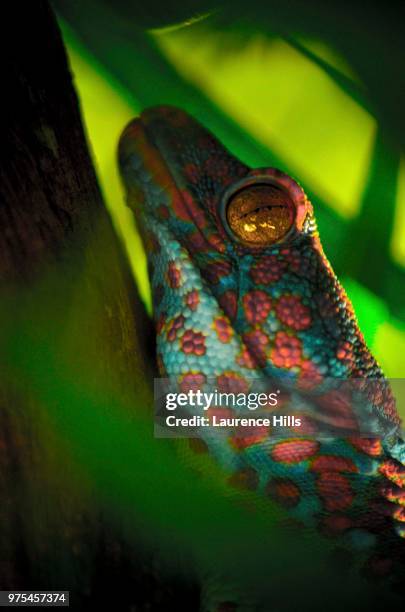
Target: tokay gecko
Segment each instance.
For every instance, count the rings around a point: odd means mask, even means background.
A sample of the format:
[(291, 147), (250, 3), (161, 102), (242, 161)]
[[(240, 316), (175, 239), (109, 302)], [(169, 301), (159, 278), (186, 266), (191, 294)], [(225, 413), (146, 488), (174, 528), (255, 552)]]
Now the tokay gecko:
[[(252, 377), (286, 381), (303, 390), (321, 388), (323, 383), (334, 379), (379, 382), (370, 386), (367, 398), (369, 420), (374, 422), (373, 435), (315, 435), (309, 418), (300, 435), (273, 437), (270, 428), (255, 428), (249, 436), (239, 437), (229, 432), (202, 437), (208, 451), (225, 471), (264, 498), (270, 498), (300, 525), (314, 529), (323, 539), (334, 539), (361, 559), (361, 570), (366, 579), (392, 581), (394, 591), (405, 579), (405, 446), (391, 389), (362, 337), (350, 302), (323, 252), (311, 203), (298, 183), (285, 173), (273, 168), (251, 169), (228, 152), (215, 137), (184, 111), (166, 106), (146, 110), (125, 128), (119, 144), (119, 163), (129, 205), (133, 208), (148, 258), (157, 341), (157, 360), (161, 376), (175, 379), (182, 388), (203, 387), (206, 382), (214, 380), (218, 390), (246, 390)], [(320, 411), (342, 401), (331, 389), (319, 398)], [(239, 609), (228, 602), (223, 609)]]

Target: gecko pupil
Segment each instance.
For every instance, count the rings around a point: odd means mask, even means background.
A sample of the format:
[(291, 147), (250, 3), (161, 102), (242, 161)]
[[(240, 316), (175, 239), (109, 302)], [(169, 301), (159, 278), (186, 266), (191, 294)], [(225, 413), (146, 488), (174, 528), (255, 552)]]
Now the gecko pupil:
[(268, 246), (281, 240), (290, 229), (294, 221), (294, 205), (288, 194), (283, 190), (274, 185), (268, 184), (257, 184), (245, 187), (236, 192), (230, 199), (227, 206), (226, 217), (230, 228), (239, 241), (248, 246)]

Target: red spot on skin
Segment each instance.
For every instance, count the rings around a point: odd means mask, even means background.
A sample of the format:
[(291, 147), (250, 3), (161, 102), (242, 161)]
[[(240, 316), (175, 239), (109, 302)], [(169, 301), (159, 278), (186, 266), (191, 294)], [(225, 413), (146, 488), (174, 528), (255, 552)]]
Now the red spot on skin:
[(247, 348), (245, 346), (237, 356), (236, 359), (237, 364), (249, 369), (255, 369), (256, 367), (256, 362)]
[(319, 444), (316, 440), (302, 439), (292, 439), (279, 442), (272, 448), (271, 455), (272, 459), (278, 462), (291, 464), (292, 463), (297, 463), (309, 459), (319, 451)]
[(196, 290), (192, 290), (186, 294), (184, 299), (186, 304), (190, 310), (194, 311), (196, 310), (198, 306), (200, 301), (200, 297), (198, 291)]
[(170, 216), (170, 212), (167, 206), (162, 204), (158, 206), (157, 210), (157, 214), (161, 220), (167, 220)]
[(279, 478), (275, 478), (270, 480), (266, 487), (266, 493), (273, 499), (284, 507), (289, 508), (296, 506), (299, 502), (301, 496), (299, 487), (290, 479)]
[(169, 262), (167, 272), (167, 277), (169, 286), (174, 289), (178, 289), (180, 287), (181, 283), (181, 273), (174, 262)]
[(400, 487), (405, 487), (405, 467), (393, 459), (386, 459), (380, 466), (378, 470), (384, 476), (393, 482)]
[(347, 478), (340, 473), (336, 472), (327, 471), (325, 472), (320, 472), (317, 482), (317, 487), (319, 495), (323, 499), (324, 506), (327, 511), (335, 511), (347, 509), (352, 504), (354, 497), (351, 485)]
[(261, 323), (266, 320), (271, 309), (271, 300), (265, 292), (261, 290), (252, 290), (244, 295), (243, 300), (243, 305), (245, 312), (247, 321), (252, 325)]
[(156, 323), (156, 331), (157, 335), (160, 335), (162, 332), (164, 328), (166, 320), (166, 316), (164, 314), (160, 314)]
[(281, 368), (290, 368), (295, 366), (299, 366), (302, 361), (302, 346), (301, 342), (297, 337), (290, 335), (283, 331), (276, 332), (274, 346), (271, 352), (271, 360), (274, 365)]
[(298, 272), (300, 269), (302, 258), (300, 252), (296, 250), (288, 249), (284, 249), (280, 252), (284, 257), (286, 262), (288, 262), (290, 269), (294, 272)]
[(221, 178), (228, 177), (230, 173), (229, 163), (226, 158), (220, 158), (216, 155), (210, 155), (205, 161), (203, 165), (203, 173), (211, 177), (217, 177)]
[(221, 307), (224, 312), (231, 320), (235, 318), (237, 310), (237, 298), (236, 294), (233, 290), (229, 290), (224, 292), (220, 297), (219, 295), (218, 301)]
[(304, 360), (301, 365), (301, 371), (299, 377), (299, 388), (308, 390), (312, 389), (317, 386), (322, 382), (323, 378), (316, 365), (312, 361), (308, 360)]
[(218, 260), (208, 264), (206, 268), (202, 271), (204, 275), (210, 283), (214, 284), (218, 284), (221, 278), (230, 274), (232, 270), (231, 264), (227, 261), (222, 261)]
[(255, 284), (270, 284), (279, 280), (283, 274), (286, 268), (286, 262), (277, 258), (274, 254), (269, 256), (264, 256), (253, 265), (250, 271), (250, 275)]
[(277, 316), (282, 323), (295, 330), (304, 330), (309, 328), (312, 322), (310, 310), (307, 306), (303, 305), (300, 297), (292, 295), (286, 295), (280, 297), (276, 305), (276, 312)]
[(159, 373), (163, 376), (167, 375), (166, 374), (166, 371), (163, 360), (162, 356), (159, 352), (156, 357), (156, 360)]
[(194, 199), (190, 192), (187, 189), (175, 191), (173, 195), (171, 206), (174, 213), (180, 220), (192, 223), (200, 229), (204, 228), (207, 224), (207, 220), (204, 211)]
[(264, 441), (268, 436), (270, 427), (266, 426), (246, 427), (238, 427), (235, 432), (230, 439), (230, 444), (237, 450), (242, 450), (251, 446), (254, 444)]
[(401, 506), (405, 506), (405, 489), (401, 489), (401, 488), (392, 484), (392, 485), (388, 483), (381, 486), (380, 489), (381, 495), (385, 497), (389, 501), (393, 503), (397, 504)]
[(191, 163), (189, 163), (184, 165), (183, 169), (183, 173), (186, 178), (192, 183), (196, 182), (198, 180), (200, 173), (198, 165)]
[(331, 515), (324, 517), (320, 525), (320, 531), (326, 535), (332, 536), (336, 536), (344, 532), (353, 527), (353, 522), (351, 518), (347, 516), (340, 514), (331, 514)]
[(317, 472), (327, 471), (348, 472), (358, 472), (358, 468), (352, 460), (346, 457), (341, 456), (329, 455), (321, 455), (316, 457), (313, 461), (311, 466), (311, 470)]
[(229, 371), (224, 373), (217, 377), (218, 391), (226, 393), (246, 393), (249, 387), (247, 382), (243, 376), (231, 371)]
[(353, 431), (357, 430), (358, 428), (356, 417), (352, 409), (352, 400), (350, 391), (348, 392), (343, 388), (340, 390), (332, 391), (319, 396), (317, 403), (328, 423), (334, 427), (347, 429)]
[(187, 329), (181, 339), (181, 349), (184, 353), (189, 354), (194, 354), (198, 356), (203, 356), (206, 352), (205, 339), (204, 335), (200, 332), (196, 332), (190, 329)]
[(352, 437), (347, 440), (356, 448), (356, 449), (371, 457), (380, 457), (383, 451), (381, 441), (378, 439), (371, 439), (358, 437)]
[(343, 362), (350, 366), (354, 359), (353, 355), (352, 344), (346, 341), (344, 342), (339, 343), (336, 353), (336, 357)]
[(303, 435), (316, 435), (319, 431), (319, 427), (317, 422), (313, 420), (310, 416), (303, 414), (299, 414), (295, 415), (300, 418), (301, 422), (300, 426), (292, 426), (291, 430), (298, 434)]
[(198, 231), (194, 231), (187, 235), (186, 240), (187, 244), (187, 248), (191, 254), (196, 253), (202, 253), (207, 251), (209, 247), (209, 242), (208, 244), (206, 237), (202, 233)]
[(214, 321), (213, 325), (216, 332), (219, 340), (223, 343), (229, 343), (231, 339), (233, 334), (233, 330), (228, 321), (223, 317), (217, 317)]
[(397, 508), (393, 514), (393, 518), (398, 521), (401, 522), (405, 522), (405, 507), (404, 507), (401, 506)]
[(262, 366), (266, 364), (267, 358), (267, 348), (270, 342), (268, 337), (265, 333), (260, 330), (254, 330), (251, 332), (249, 332), (242, 335), (242, 338), (248, 349), (251, 354), (256, 362), (257, 365)]
[(193, 372), (195, 371), (184, 374), (180, 378), (180, 387), (182, 392), (186, 393), (191, 390), (196, 391), (201, 390), (202, 386), (206, 383), (206, 376), (201, 372)]
[(167, 333), (166, 337), (169, 342), (173, 342), (176, 339), (178, 331), (183, 328), (185, 320), (184, 316), (183, 315), (179, 315), (168, 322), (167, 327)]
[(223, 237), (216, 233), (212, 233), (208, 235), (208, 238), (210, 245), (218, 251), (222, 253), (226, 252), (226, 248)]

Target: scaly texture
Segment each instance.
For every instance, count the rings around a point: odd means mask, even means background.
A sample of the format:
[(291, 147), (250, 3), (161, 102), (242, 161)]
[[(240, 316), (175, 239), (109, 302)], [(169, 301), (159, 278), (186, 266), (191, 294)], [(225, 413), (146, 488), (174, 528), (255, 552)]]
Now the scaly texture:
[[(197, 122), (182, 111), (167, 106), (147, 110), (127, 127), (120, 141), (119, 160), (130, 206), (134, 209), (148, 256), (157, 336), (158, 361), (161, 374), (176, 379), (184, 389), (213, 380), (219, 390), (247, 390), (251, 379), (283, 377), (298, 384), (320, 387), (327, 379), (373, 380), (365, 408), (371, 431), (381, 431), (381, 437), (316, 437), (308, 424), (301, 437), (277, 438), (266, 428), (252, 431), (252, 435), (240, 438), (227, 432), (204, 436), (210, 452), (231, 475), (231, 482), (240, 482), (284, 506), (289, 516), (326, 537), (334, 539), (361, 558), (367, 575), (384, 576), (402, 568), (405, 530), (405, 448), (399, 432), (400, 422), (389, 385), (361, 335), (351, 304), (323, 252), (310, 202), (299, 185), (291, 177), (274, 168), (251, 170), (233, 156)], [(270, 245), (247, 245), (233, 236), (221, 206), (225, 192), (254, 181), (272, 181), (287, 192), (293, 207), (292, 226), (285, 236)], [(338, 400), (332, 390), (323, 393), (320, 401), (326, 413)]]

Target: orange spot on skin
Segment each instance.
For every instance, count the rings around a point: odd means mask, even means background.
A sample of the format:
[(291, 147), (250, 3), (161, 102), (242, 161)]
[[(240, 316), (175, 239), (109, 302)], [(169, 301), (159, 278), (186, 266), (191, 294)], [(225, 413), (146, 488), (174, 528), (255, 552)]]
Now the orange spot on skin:
[(315, 458), (311, 465), (311, 470), (317, 472), (328, 471), (347, 472), (351, 472), (353, 473), (358, 472), (358, 468), (352, 460), (346, 457), (341, 456), (325, 455), (320, 455)]
[(201, 372), (196, 371), (192, 371), (184, 374), (180, 378), (180, 387), (182, 392), (186, 393), (191, 390), (196, 391), (200, 389), (205, 384), (206, 380), (206, 376)]
[(304, 360), (301, 365), (301, 369), (299, 377), (299, 388), (308, 390), (312, 389), (317, 386), (322, 382), (323, 378), (316, 365), (312, 361), (308, 360)]
[(266, 488), (266, 493), (273, 499), (286, 508), (290, 508), (295, 506), (299, 503), (301, 495), (299, 487), (290, 479), (279, 478), (275, 478), (270, 480)]
[(256, 363), (252, 356), (248, 350), (247, 348), (242, 348), (241, 352), (237, 355), (236, 362), (243, 367), (245, 367), (249, 369), (255, 369), (256, 367)]
[(218, 301), (221, 307), (224, 312), (231, 320), (235, 318), (237, 310), (237, 298), (236, 294), (233, 290), (229, 290), (224, 292), (220, 297), (219, 295)]
[(243, 305), (247, 321), (252, 325), (261, 323), (266, 320), (271, 309), (271, 299), (263, 290), (252, 290), (244, 295), (243, 300)]
[(168, 322), (167, 327), (167, 331), (166, 335), (168, 342), (172, 342), (176, 339), (178, 331), (183, 328), (184, 323), (185, 319), (182, 314), (173, 319)]
[(320, 444), (315, 440), (292, 439), (294, 440), (288, 440), (277, 443), (273, 448), (271, 452), (271, 456), (275, 461), (285, 463), (298, 463), (308, 459), (318, 452)]
[(189, 292), (188, 292), (185, 297), (185, 302), (189, 309), (193, 311), (195, 311), (196, 310), (198, 306), (200, 301), (200, 297), (198, 292), (197, 290), (193, 290)]
[(213, 327), (217, 334), (219, 341), (223, 343), (229, 343), (233, 335), (233, 329), (227, 320), (223, 317), (218, 317), (214, 319)]
[(347, 478), (341, 474), (336, 472), (320, 472), (317, 482), (317, 486), (318, 492), (323, 501), (326, 510), (331, 511), (344, 510), (351, 506), (354, 496), (351, 485)]
[(167, 272), (167, 278), (169, 286), (174, 289), (178, 289), (181, 285), (181, 273), (180, 271), (174, 262), (169, 262)]
[(345, 392), (345, 390), (340, 390), (336, 391), (330, 391), (318, 397), (318, 405), (327, 421), (331, 425), (336, 427), (354, 431), (358, 429), (358, 426), (355, 415), (352, 409), (352, 401), (350, 393)]
[(230, 439), (230, 444), (237, 450), (242, 450), (251, 446), (254, 444), (264, 441), (268, 437), (270, 428), (266, 426), (248, 427), (238, 427), (235, 432)]
[(303, 305), (299, 296), (289, 295), (280, 297), (276, 305), (276, 315), (283, 324), (295, 330), (304, 330), (309, 328), (312, 322), (310, 309), (307, 306)]
[(225, 393), (246, 393), (249, 387), (248, 383), (243, 376), (231, 371), (228, 371), (217, 377), (217, 383), (219, 391)]
[(281, 368), (286, 368), (288, 369), (295, 366), (299, 366), (302, 361), (302, 346), (301, 342), (297, 337), (290, 335), (283, 331), (278, 331), (275, 337), (274, 347), (271, 352), (271, 360), (274, 365)]
[(160, 314), (158, 319), (156, 323), (156, 331), (157, 335), (160, 335), (162, 332), (164, 328), (166, 320), (166, 316), (162, 313), (163, 314)]
[(257, 365), (261, 366), (266, 364), (267, 358), (266, 352), (269, 344), (269, 338), (264, 332), (259, 329), (256, 329), (252, 331), (244, 334), (243, 333), (242, 338), (255, 362), (255, 368)]
[(198, 204), (187, 190), (177, 190), (172, 194), (171, 207), (174, 213), (180, 220), (192, 223), (200, 229), (203, 229), (207, 224), (207, 220), (204, 211)]
[(394, 519), (400, 522), (405, 522), (405, 507), (400, 506), (394, 511), (393, 516)]
[(354, 526), (351, 518), (347, 516), (340, 514), (333, 514), (325, 517), (322, 521), (320, 527), (320, 531), (326, 535), (334, 536), (338, 535)]
[(205, 339), (204, 335), (200, 332), (195, 332), (191, 329), (187, 329), (181, 339), (181, 348), (185, 354), (194, 354), (198, 356), (203, 356), (206, 352)]
[(336, 355), (338, 359), (348, 364), (350, 364), (353, 360), (353, 351), (351, 343), (350, 343), (346, 341), (342, 343), (341, 342), (336, 352)]
[(405, 490), (398, 487), (393, 484), (388, 483), (381, 486), (380, 491), (383, 496), (389, 501), (393, 503), (397, 504), (401, 506), (405, 506)]
[(204, 276), (207, 278), (210, 283), (214, 284), (218, 284), (221, 278), (230, 274), (232, 270), (231, 264), (227, 261), (218, 260), (213, 262), (209, 263), (203, 272)]
[(270, 284), (279, 280), (283, 274), (287, 266), (286, 262), (273, 255), (269, 255), (262, 258), (253, 265), (250, 272), (250, 276), (256, 284)]
[(372, 457), (376, 457), (381, 456), (382, 452), (382, 445), (380, 439), (372, 439), (356, 437), (352, 437), (348, 440), (355, 448), (363, 453)]

